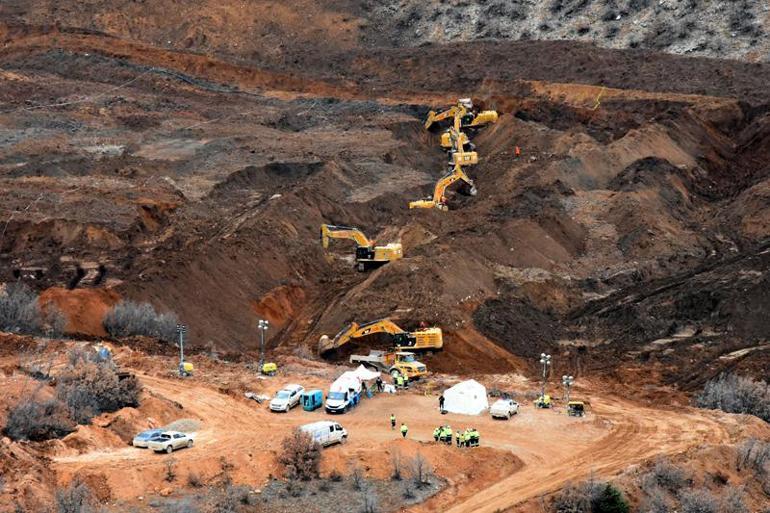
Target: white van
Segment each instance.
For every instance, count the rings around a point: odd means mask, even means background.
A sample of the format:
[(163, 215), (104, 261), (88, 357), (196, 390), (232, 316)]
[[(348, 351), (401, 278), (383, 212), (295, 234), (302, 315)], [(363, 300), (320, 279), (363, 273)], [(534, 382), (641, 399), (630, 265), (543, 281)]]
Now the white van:
[(330, 414), (339, 413), (344, 413), (358, 404), (360, 400), (361, 389), (361, 381), (350, 372), (346, 372), (331, 384), (325, 404), (325, 411)]
[(344, 443), (348, 435), (347, 431), (338, 423), (331, 421), (320, 421), (308, 424), (299, 427), (302, 431), (309, 434), (313, 437), (314, 441), (318, 443), (322, 446), (328, 446), (337, 443)]

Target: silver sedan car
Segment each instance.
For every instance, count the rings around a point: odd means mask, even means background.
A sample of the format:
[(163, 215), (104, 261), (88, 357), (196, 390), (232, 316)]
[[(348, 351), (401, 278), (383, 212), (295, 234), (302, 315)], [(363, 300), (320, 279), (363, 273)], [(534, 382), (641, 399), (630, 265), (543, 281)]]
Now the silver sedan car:
[(174, 450), (186, 447), (189, 448), (193, 446), (194, 441), (191, 435), (184, 433), (173, 431), (165, 431), (156, 437), (151, 439), (148, 443), (148, 448), (156, 452), (161, 452), (172, 453)]

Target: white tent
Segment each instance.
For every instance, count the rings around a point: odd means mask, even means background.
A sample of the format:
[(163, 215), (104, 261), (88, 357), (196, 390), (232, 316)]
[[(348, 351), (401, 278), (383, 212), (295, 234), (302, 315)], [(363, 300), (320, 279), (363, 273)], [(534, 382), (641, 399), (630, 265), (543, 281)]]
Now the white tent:
[(370, 381), (380, 377), (381, 373), (379, 371), (375, 371), (368, 369), (363, 365), (360, 365), (355, 371), (351, 371), (362, 381)]
[(470, 415), (478, 415), (489, 408), (486, 391), (484, 386), (474, 380), (469, 380), (457, 384), (443, 392), (444, 400), (444, 408), (447, 412)]

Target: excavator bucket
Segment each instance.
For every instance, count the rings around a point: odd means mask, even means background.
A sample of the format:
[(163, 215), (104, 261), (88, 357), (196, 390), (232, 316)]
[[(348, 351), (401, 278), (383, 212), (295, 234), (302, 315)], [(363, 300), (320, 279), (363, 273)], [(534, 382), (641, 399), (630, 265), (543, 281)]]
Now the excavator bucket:
[(435, 116), (436, 116), (436, 112), (434, 111), (430, 111), (426, 120), (424, 124), (424, 129), (429, 130), (434, 122)]
[(409, 207), (410, 209), (421, 208), (433, 208), (437, 205), (434, 201), (430, 200), (416, 200), (418, 201), (413, 201), (409, 203)]
[(481, 111), (476, 115), (472, 121), (469, 126), (472, 127), (479, 127), (488, 124), (496, 123), (498, 119), (498, 113), (495, 111)]
[(326, 335), (322, 335), (319, 340), (318, 347), (318, 352), (322, 355), (327, 352), (333, 349), (333, 343), (331, 339)]
[[(355, 332), (359, 327), (358, 323), (353, 322), (338, 332), (334, 339), (330, 339), (327, 335), (322, 335), (319, 340), (319, 354), (322, 355), (338, 347), (347, 341), (351, 334)], [(342, 342), (343, 338), (345, 342)]]

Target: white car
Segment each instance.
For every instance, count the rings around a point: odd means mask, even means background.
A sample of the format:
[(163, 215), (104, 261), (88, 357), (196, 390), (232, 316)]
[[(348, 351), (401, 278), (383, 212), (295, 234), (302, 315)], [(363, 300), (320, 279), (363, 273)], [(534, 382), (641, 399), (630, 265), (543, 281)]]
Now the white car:
[(188, 434), (175, 431), (166, 431), (148, 441), (147, 447), (156, 452), (163, 452), (170, 453), (177, 449), (192, 447), (194, 442), (192, 436)]
[(270, 402), (269, 406), (271, 411), (280, 412), (288, 412), (293, 407), (299, 404), (301, 394), (304, 390), (304, 387), (296, 384), (290, 384), (278, 391), (274, 397)]
[(514, 415), (518, 413), (519, 405), (517, 402), (511, 399), (499, 399), (490, 407), (490, 413), (493, 418), (499, 418), (510, 419)]
[(348, 433), (339, 423), (331, 421), (319, 421), (301, 426), (301, 431), (310, 434), (315, 442), (323, 446), (328, 446), (337, 443), (344, 443), (347, 439)]

